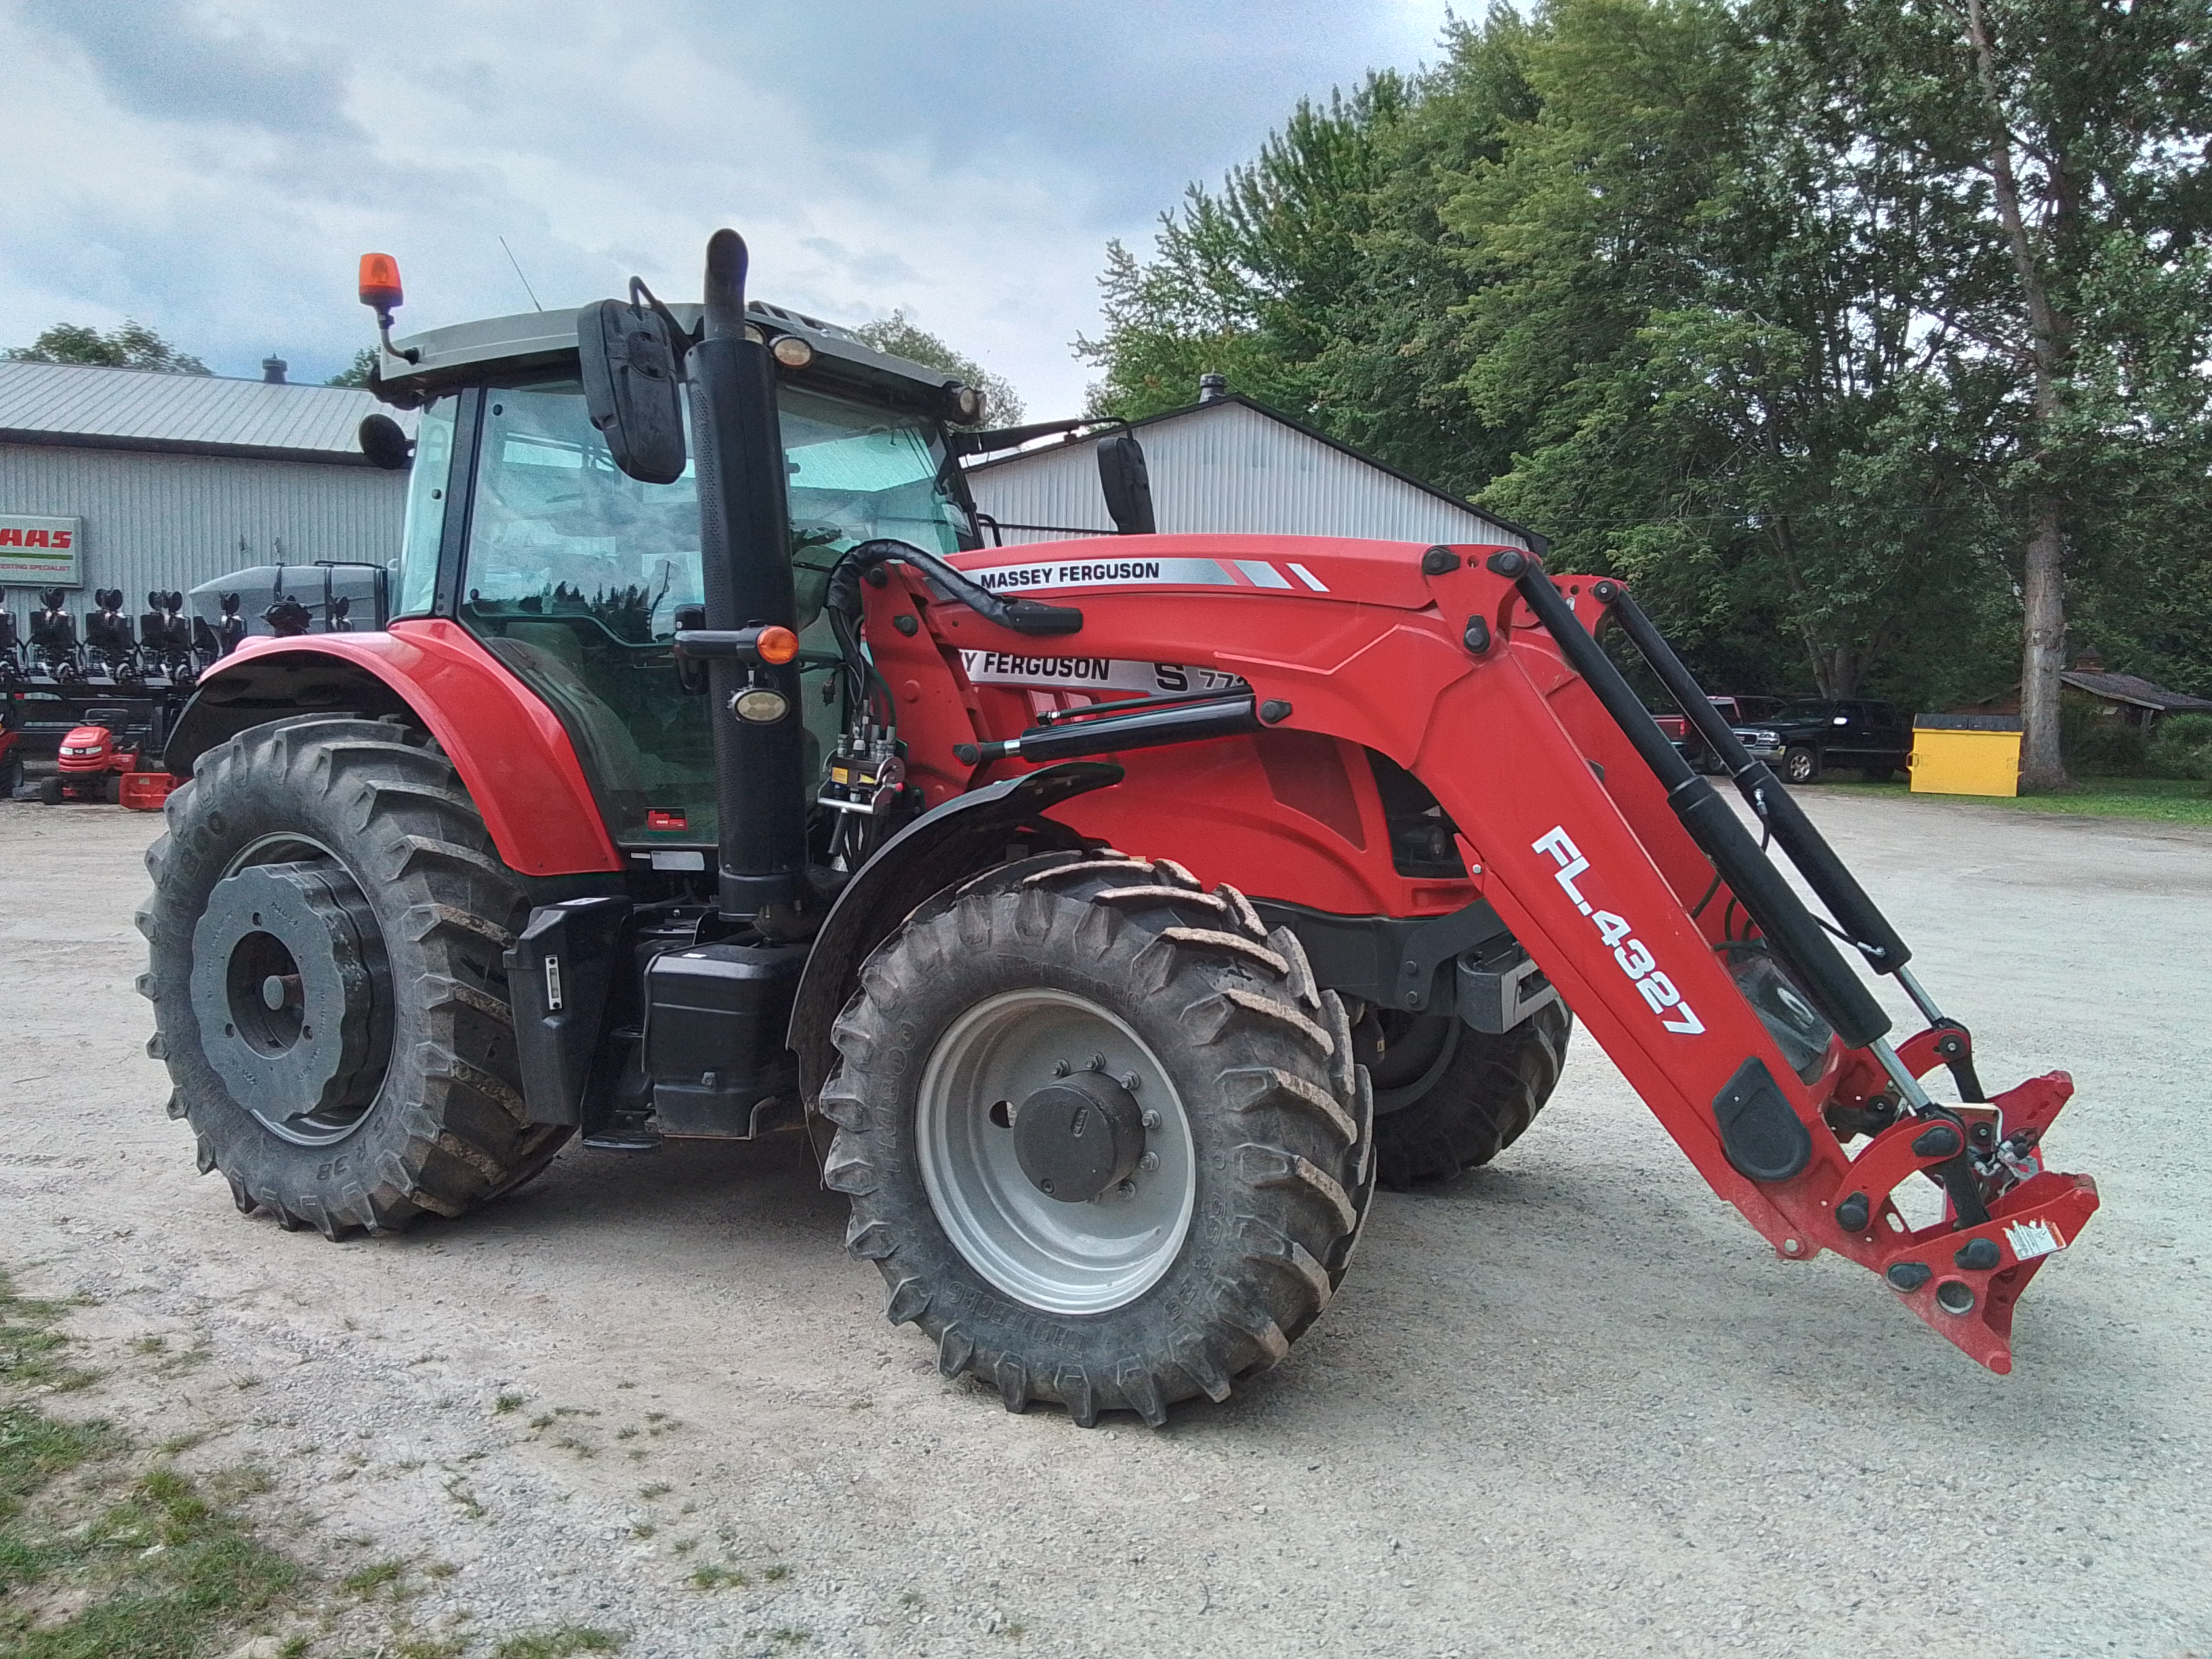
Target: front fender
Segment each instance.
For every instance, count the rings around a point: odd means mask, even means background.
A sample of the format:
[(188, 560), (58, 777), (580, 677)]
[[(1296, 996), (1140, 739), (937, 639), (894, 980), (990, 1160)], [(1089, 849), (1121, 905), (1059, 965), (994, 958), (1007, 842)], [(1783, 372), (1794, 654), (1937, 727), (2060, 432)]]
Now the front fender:
[[(922, 902), (952, 883), (1001, 862), (1008, 837), (1063, 800), (1121, 781), (1123, 769), (1111, 763), (1078, 761), (1033, 771), (957, 796), (908, 824), (862, 866), (844, 886), (815, 939), (795, 998), (787, 1045), (799, 1056), (802, 1099), (813, 1103), (835, 1062), (830, 1032), (866, 958)], [(1053, 825), (1070, 848), (1082, 845), (1081, 838), (1062, 825)]]
[(565, 729), (550, 709), (464, 629), (446, 619), (414, 619), (382, 632), (251, 639), (207, 673), (177, 721), (165, 753), (165, 769), (185, 776), (202, 754), (249, 726), (303, 714), (406, 714), (430, 732), (453, 762), (506, 864), (520, 874), (535, 877), (618, 871), (624, 867)]

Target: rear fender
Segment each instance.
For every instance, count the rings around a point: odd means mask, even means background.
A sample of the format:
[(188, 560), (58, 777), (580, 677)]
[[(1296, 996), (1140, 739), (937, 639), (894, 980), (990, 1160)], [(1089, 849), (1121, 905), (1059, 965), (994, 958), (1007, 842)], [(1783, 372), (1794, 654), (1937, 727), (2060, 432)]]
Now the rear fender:
[(959, 795), (915, 820), (884, 845), (844, 886), (815, 939), (795, 997), (787, 1045), (799, 1056), (802, 1098), (815, 1101), (836, 1060), (830, 1032), (867, 957), (919, 905), (951, 884), (1005, 861), (1008, 842), (1027, 825), (1033, 839), (1024, 853), (1079, 847), (1083, 841), (1073, 831), (1042, 817), (1048, 809), (1079, 795), (1121, 782), (1124, 771), (1114, 763), (1080, 760), (1039, 769)]
[(398, 623), (388, 632), (250, 640), (205, 676), (175, 726), (164, 755), (164, 769), (186, 777), (200, 756), (248, 727), (300, 714), (402, 716), (429, 732), (453, 762), (507, 866), (532, 878), (623, 869), (567, 732), (553, 713), (465, 629), (447, 620), (419, 619)]

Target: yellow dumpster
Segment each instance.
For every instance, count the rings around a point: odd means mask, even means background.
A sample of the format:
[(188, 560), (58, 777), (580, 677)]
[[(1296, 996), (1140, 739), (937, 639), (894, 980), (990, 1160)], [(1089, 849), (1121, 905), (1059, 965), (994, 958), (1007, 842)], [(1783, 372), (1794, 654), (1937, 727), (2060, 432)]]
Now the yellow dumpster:
[(2018, 794), (2022, 726), (2017, 715), (1917, 715), (1910, 763), (1911, 790), (1915, 793), (2011, 797)]

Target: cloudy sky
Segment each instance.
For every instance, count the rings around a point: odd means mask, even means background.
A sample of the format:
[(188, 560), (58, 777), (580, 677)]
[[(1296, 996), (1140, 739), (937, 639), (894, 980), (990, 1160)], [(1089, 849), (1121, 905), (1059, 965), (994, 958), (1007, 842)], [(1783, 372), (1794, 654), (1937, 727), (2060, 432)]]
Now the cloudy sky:
[(402, 330), (528, 308), (501, 236), (549, 307), (614, 295), (634, 271), (668, 297), (696, 297), (702, 239), (719, 223), (738, 227), (753, 246), (756, 295), (848, 322), (898, 307), (1015, 382), (1036, 417), (1078, 410), (1086, 376), (1067, 343), (1097, 326), (1096, 281), (1109, 238), (1139, 239), (1184, 186), (1248, 157), (1298, 98), (1432, 57), (1447, 0), (649, 0), (626, 5), (568, 1), (0, 0), (0, 344), (23, 343), (57, 319), (106, 325), (135, 316), (225, 374), (253, 374), (269, 351), (289, 359), (295, 380), (325, 378), (369, 340), (367, 315), (351, 299), (356, 256), (370, 248), (398, 255), (410, 290)]

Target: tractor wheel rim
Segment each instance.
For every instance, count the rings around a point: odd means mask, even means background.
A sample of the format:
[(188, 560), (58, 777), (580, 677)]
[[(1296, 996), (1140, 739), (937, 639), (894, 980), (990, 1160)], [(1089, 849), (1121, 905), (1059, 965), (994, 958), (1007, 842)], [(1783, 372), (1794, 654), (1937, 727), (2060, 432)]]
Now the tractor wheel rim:
[(389, 969), (381, 933), (363, 890), (341, 862), (317, 844), (288, 839), (242, 854), (212, 890), (194, 931), (191, 997), (203, 1054), (234, 1101), (273, 1134), (296, 1145), (323, 1147), (344, 1139), (360, 1127), (377, 1095), (390, 1058), (392, 1012)]
[[(964, 1260), (994, 1285), (1031, 1308), (1073, 1316), (1104, 1313), (1136, 1301), (1164, 1277), (1182, 1249), (1195, 1206), (1198, 1169), (1188, 1116), (1179, 1094), (1156, 1055), (1127, 1024), (1089, 999), (1056, 990), (1032, 988), (995, 994), (967, 1009), (944, 1034), (929, 1056), (919, 1091), (915, 1140), (924, 1183), (939, 1224)], [(1023, 1101), (1071, 1073), (1098, 1068), (1129, 1091), (1145, 1113), (1144, 1166), (1091, 1200), (1063, 1203), (1038, 1189), (1018, 1162), (1010, 1117)]]

